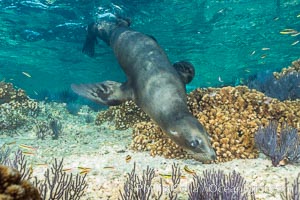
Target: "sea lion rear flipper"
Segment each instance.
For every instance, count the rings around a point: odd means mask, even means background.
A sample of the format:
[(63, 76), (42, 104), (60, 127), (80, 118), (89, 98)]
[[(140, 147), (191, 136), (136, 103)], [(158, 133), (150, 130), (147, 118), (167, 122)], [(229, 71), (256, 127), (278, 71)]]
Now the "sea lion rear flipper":
[(132, 99), (132, 95), (133, 95), (131, 88), (129, 87), (127, 83), (122, 83), (111, 81), (106, 81), (104, 82), (92, 84), (72, 84), (71, 87), (73, 91), (79, 95), (89, 99), (98, 103), (110, 106), (113, 106), (118, 105), (125, 101), (130, 100)]
[(155, 37), (151, 35), (147, 34), (148, 38), (149, 37), (157, 43), (157, 41)]
[(89, 56), (93, 57), (95, 53), (95, 45), (97, 42), (97, 36), (95, 32), (96, 26), (96, 24), (94, 23), (92, 23), (88, 25), (87, 31), (88, 31), (84, 45), (82, 49), (82, 52), (88, 55)]
[(187, 84), (190, 83), (195, 75), (195, 71), (194, 67), (190, 62), (184, 61), (181, 61), (174, 63), (173, 66), (176, 70), (180, 76), (183, 82), (183, 83)]

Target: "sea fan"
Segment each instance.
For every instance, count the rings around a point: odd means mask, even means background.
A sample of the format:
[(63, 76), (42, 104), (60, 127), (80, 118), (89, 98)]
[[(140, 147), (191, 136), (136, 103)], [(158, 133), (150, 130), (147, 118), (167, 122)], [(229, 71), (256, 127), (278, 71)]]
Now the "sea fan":
[(286, 178), (285, 180), (285, 189), (284, 193), (281, 194), (282, 199), (287, 200), (299, 200), (300, 198), (300, 172), (297, 177), (294, 181), (294, 184), (293, 182), (291, 189), (288, 185), (288, 182)]
[(273, 166), (277, 166), (282, 159), (287, 159), (292, 162), (296, 162), (299, 161), (300, 153), (299, 141), (299, 137), (297, 133), (297, 129), (295, 129), (286, 125), (282, 128), (278, 138), (277, 133), (278, 123), (273, 121), (272, 120), (266, 128), (260, 127), (258, 131), (255, 136), (255, 142), (257, 147), (260, 151), (266, 155), (271, 158)]
[(259, 91), (270, 97), (276, 98), (282, 101), (285, 100), (294, 100), (300, 98), (300, 73), (298, 72), (289, 73), (285, 75), (279, 79), (276, 79), (273, 74), (269, 72), (264, 72), (266, 73), (261, 73), (249, 78), (247, 85), (249, 88), (258, 90)]
[[(203, 172), (204, 177), (200, 178), (198, 175), (194, 175), (193, 182), (189, 185), (189, 189), (188, 193), (189, 197), (189, 200), (213, 200), (217, 199), (228, 200), (244, 200), (248, 199), (248, 194), (245, 189), (246, 182), (242, 176), (237, 172), (235, 171), (229, 175), (225, 175), (223, 171), (219, 170), (220, 171), (211, 170), (207, 170)], [(251, 198), (254, 199), (254, 194)]]

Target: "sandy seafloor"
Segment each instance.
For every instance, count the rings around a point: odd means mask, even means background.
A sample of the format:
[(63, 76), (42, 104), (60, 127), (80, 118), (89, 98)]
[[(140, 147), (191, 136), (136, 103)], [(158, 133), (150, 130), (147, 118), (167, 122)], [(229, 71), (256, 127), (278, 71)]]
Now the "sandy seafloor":
[[(156, 176), (154, 180), (155, 188), (158, 185), (160, 174), (171, 174), (172, 166), (174, 162), (179, 164), (182, 174), (186, 177), (181, 179), (179, 199), (188, 199), (187, 192), (188, 186), (192, 180), (193, 175), (189, 174), (182, 169), (185, 165), (194, 170), (201, 176), (204, 169), (224, 170), (227, 174), (235, 170), (239, 172), (245, 179), (247, 183), (247, 189), (254, 188), (256, 191), (256, 199), (278, 200), (285, 187), (285, 177), (289, 183), (293, 182), (300, 170), (300, 165), (288, 165), (280, 167), (273, 167), (270, 160), (266, 158), (249, 159), (245, 160), (239, 159), (224, 163), (212, 164), (205, 164), (192, 160), (187, 160), (167, 159), (158, 156), (154, 157), (150, 156), (148, 152), (134, 152), (128, 148), (131, 141), (131, 130), (121, 131), (115, 130), (113, 124), (107, 123), (97, 127), (94, 123), (85, 123), (85, 115), (88, 113), (96, 118), (96, 112), (92, 112), (87, 109), (82, 109), (78, 116), (70, 115), (66, 110), (63, 104), (51, 103), (53, 104), (42, 104), (43, 110), (41, 114), (36, 120), (46, 120), (46, 116), (50, 113), (60, 119), (63, 129), (61, 136), (56, 141), (49, 137), (43, 140), (37, 139), (35, 126), (33, 122), (17, 130), (14, 134), (4, 131), (0, 136), (0, 146), (4, 143), (16, 143), (9, 146), (15, 150), (21, 144), (30, 145), (36, 149), (32, 155), (26, 155), (27, 160), (33, 169), (33, 175), (42, 178), (45, 171), (54, 161), (54, 158), (64, 158), (64, 168), (73, 173), (79, 173), (78, 167), (87, 167), (92, 169), (87, 175), (88, 186), (82, 199), (90, 200), (97, 199), (118, 199), (119, 195), (119, 191), (122, 187), (127, 175), (132, 169), (135, 161), (137, 168), (137, 172), (140, 176), (144, 170), (149, 166), (155, 169)], [(166, 177), (162, 177), (165, 188), (170, 184), (171, 179)], [(133, 158), (127, 163), (125, 159), (128, 154)], [(164, 194), (168, 194), (167, 189)]]

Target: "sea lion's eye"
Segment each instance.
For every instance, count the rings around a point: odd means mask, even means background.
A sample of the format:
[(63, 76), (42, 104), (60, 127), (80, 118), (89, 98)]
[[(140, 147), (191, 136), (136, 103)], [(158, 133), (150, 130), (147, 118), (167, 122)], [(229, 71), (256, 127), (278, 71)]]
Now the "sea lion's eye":
[(194, 148), (196, 148), (201, 144), (201, 140), (194, 140), (190, 142), (190, 146)]

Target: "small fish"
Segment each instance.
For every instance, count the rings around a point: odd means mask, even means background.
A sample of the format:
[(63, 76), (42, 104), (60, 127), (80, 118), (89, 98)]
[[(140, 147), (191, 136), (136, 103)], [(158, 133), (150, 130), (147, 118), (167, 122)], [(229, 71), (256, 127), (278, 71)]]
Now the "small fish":
[(19, 147), (23, 149), (36, 151), (37, 149), (31, 146), (23, 144), (20, 144)]
[(262, 48), (263, 52), (264, 51), (270, 50), (270, 48)]
[(173, 176), (170, 174), (164, 174), (160, 173), (159, 175), (164, 178), (171, 178)]
[(115, 167), (111, 166), (107, 166), (103, 167), (103, 169), (115, 169)]
[(255, 54), (256, 52), (257, 51), (253, 51), (251, 54), (251, 56)]
[(37, 91), (33, 91), (35, 95), (38, 95), (38, 92)]
[(296, 33), (291, 35), (293, 37), (300, 35), (300, 32)]
[(220, 82), (224, 82), (219, 75), (218, 80)]
[(264, 54), (260, 57), (263, 59), (267, 57), (267, 56), (268, 55)]
[(298, 14), (297, 17), (298, 19), (300, 16), (300, 14)]
[(11, 145), (16, 144), (16, 141), (11, 141), (13, 142), (5, 143), (5, 145)]
[(72, 171), (73, 168), (65, 168), (61, 170), (64, 172), (68, 172)]
[(278, 17), (276, 17), (272, 20), (276, 21), (280, 18)]
[(296, 30), (292, 29), (285, 29), (281, 31), (280, 30), (280, 34), (285, 34), (283, 35), (289, 34), (293, 34), (298, 33)]
[(129, 163), (131, 161), (132, 157), (129, 155), (127, 155), (125, 159), (126, 163)]
[(30, 74), (26, 72), (23, 72), (21, 73), (30, 78), (31, 78), (31, 75)]
[(48, 164), (46, 163), (37, 163), (36, 166), (39, 167), (48, 167)]
[(30, 156), (32, 156), (36, 154), (33, 152), (22, 151), (22, 154)]
[(83, 167), (78, 167), (79, 171), (79, 174), (83, 175), (89, 173), (92, 169), (93, 168)]
[(186, 164), (184, 167), (184, 171), (190, 174), (195, 174), (196, 172), (188, 167)]
[(90, 171), (91, 170), (82, 170), (84, 171), (80, 171), (79, 174), (82, 175), (88, 174)]
[(299, 43), (299, 39), (298, 41), (295, 41), (295, 42), (291, 44), (293, 46)]
[(245, 72), (250, 73), (251, 71), (249, 69), (245, 69)]
[(78, 167), (79, 170), (91, 170), (93, 168), (83, 167)]
[[(159, 175), (164, 178), (172, 178), (172, 174), (164, 174), (160, 173)], [(182, 175), (179, 177), (185, 179), (186, 177), (187, 176)]]

